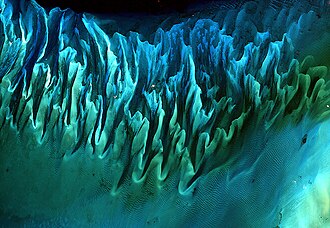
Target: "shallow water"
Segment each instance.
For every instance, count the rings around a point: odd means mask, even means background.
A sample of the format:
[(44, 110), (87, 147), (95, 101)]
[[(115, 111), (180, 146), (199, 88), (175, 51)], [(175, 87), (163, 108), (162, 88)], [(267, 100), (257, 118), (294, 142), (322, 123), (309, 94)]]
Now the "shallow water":
[(56, 8), (47, 11), (35, 2), (13, 1), (1, 1), (0, 52), (0, 222), (3, 226), (136, 227), (328, 227), (330, 223), (330, 142), (329, 120), (330, 110), (330, 7), (327, 2), (289, 1), (252, 1), (229, 5), (224, 3), (196, 5), (182, 12), (169, 12), (156, 15), (144, 14), (111, 14), (95, 15)]

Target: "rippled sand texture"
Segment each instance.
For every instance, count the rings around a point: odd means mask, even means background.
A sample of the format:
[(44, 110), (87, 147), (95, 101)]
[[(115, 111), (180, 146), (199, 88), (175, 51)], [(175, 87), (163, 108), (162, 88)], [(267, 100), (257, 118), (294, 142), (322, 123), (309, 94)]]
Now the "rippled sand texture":
[(96, 17), (89, 14), (77, 14), (69, 10), (62, 11), (57, 8), (47, 12), (33, 1), (0, 0), (0, 133), (0, 223), (6, 226), (16, 225), (123, 227), (330, 227), (330, 2), (320, 1), (263, 1), (247, 2), (239, 6), (221, 7), (212, 11), (171, 16), (152, 31), (147, 29), (122, 32), (111, 31), (110, 19)]

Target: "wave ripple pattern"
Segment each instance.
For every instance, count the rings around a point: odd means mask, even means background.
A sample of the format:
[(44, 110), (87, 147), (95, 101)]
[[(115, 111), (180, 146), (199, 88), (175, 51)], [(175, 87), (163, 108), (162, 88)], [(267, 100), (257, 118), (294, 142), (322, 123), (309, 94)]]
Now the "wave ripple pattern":
[(137, 32), (108, 34), (103, 20), (88, 14), (77, 14), (69, 10), (53, 9), (48, 13), (34, 1), (0, 1), (0, 33), (0, 223), (6, 226), (20, 225), (33, 226), (160, 227), (330, 227), (330, 15), (329, 3), (319, 1), (312, 4), (306, 1), (279, 1), (247, 2), (238, 8), (221, 10), (209, 19), (205, 16), (180, 18), (169, 27), (151, 31), (148, 38)]

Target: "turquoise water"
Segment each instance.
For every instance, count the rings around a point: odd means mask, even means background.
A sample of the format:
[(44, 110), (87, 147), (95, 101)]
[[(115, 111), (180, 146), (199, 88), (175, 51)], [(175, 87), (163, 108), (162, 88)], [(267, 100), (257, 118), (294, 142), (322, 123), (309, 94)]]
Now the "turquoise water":
[(1, 1), (0, 74), (0, 222), (3, 226), (136, 227), (328, 227), (330, 223), (330, 175), (329, 144), (330, 86), (329, 80), (330, 52), (329, 5), (321, 1), (312, 5), (303, 1), (274, 7), (274, 1), (248, 2), (238, 7), (213, 9), (210, 14), (202, 10), (185, 14), (145, 18), (145, 24), (132, 25), (132, 18), (77, 14), (70, 10), (54, 9), (48, 12), (33, 1)]

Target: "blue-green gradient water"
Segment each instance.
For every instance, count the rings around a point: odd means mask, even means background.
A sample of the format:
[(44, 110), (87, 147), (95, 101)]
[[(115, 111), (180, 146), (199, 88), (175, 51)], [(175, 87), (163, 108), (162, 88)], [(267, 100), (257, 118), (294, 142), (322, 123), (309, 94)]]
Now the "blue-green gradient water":
[(137, 17), (101, 16), (58, 9), (46, 10), (33, 1), (0, 0), (0, 224), (5, 227), (23, 226), (28, 227), (314, 227), (330, 227), (330, 1), (250, 1), (240, 5), (195, 9), (183, 14)]

